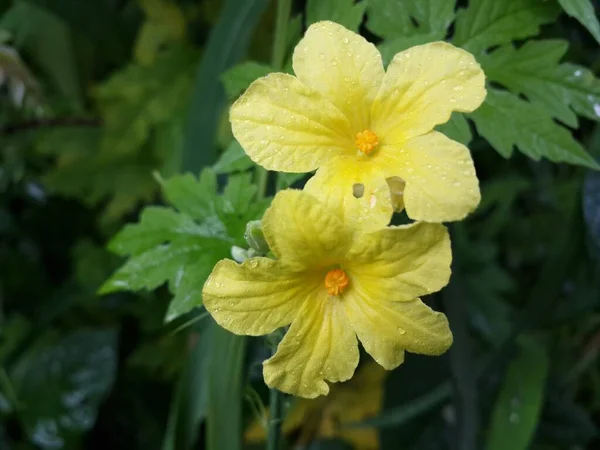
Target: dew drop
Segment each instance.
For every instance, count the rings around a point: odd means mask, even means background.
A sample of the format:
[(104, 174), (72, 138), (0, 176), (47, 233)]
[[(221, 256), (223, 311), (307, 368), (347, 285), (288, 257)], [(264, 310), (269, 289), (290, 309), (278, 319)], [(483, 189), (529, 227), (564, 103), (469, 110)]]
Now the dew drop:
[(453, 183), (454, 188), (455, 187), (459, 187), (461, 186), (461, 182), (457, 181)]

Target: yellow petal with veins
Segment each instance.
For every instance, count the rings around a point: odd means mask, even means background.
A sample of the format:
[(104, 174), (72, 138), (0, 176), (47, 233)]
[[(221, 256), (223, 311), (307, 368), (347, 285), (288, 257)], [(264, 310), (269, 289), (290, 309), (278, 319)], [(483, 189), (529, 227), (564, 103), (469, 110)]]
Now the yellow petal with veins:
[(381, 229), (389, 224), (393, 212), (390, 191), (383, 172), (377, 166), (352, 157), (339, 157), (319, 169), (315, 175), (306, 184), (305, 191), (313, 195), (326, 205), (329, 210), (337, 213), (350, 226), (365, 232)]
[(433, 222), (439, 222), (460, 220), (477, 207), (480, 201), (480, 189), (473, 162), (468, 148), (436, 131), (412, 139), (399, 146), (383, 146), (378, 153), (378, 164), (385, 169), (387, 176), (395, 175), (401, 177), (405, 182), (403, 198), (407, 215), (412, 219)]
[(340, 300), (329, 298), (324, 289), (306, 301), (278, 347), (275, 355), (263, 363), (263, 374), (267, 385), (293, 395), (310, 398), (328, 394), (329, 390), (328, 382), (344, 381), (351, 378), (358, 363), (359, 357), (358, 345), (355, 334), (349, 322)]
[(470, 112), (476, 109), (483, 101), (486, 95), (484, 74), (481, 68), (470, 53), (444, 42), (435, 42), (428, 44), (416, 46), (397, 54), (389, 65), (379, 92), (372, 106), (372, 129), (379, 137), (382, 145), (399, 144), (411, 138), (429, 132), (437, 125), (448, 121), (453, 111)]
[(304, 85), (295, 77), (281, 73), (275, 73), (256, 80), (234, 104), (229, 111), (233, 134), (252, 160), (269, 170), (289, 172), (308, 172), (314, 170), (333, 156), (343, 154), (351, 154), (354, 150), (354, 136), (348, 120), (342, 113), (318, 92)]
[(384, 76), (384, 70), (380, 53), (375, 46), (359, 35), (334, 22), (324, 21), (311, 25), (295, 49), (293, 56), (293, 65), (294, 71), (302, 83), (318, 91), (348, 117), (353, 128), (352, 136), (366, 128), (369, 122), (370, 109)]
[(236, 334), (251, 335), (263, 335), (290, 324), (300, 309), (304, 301), (315, 290), (321, 287), (316, 280), (291, 271), (280, 262), (265, 258), (252, 258), (239, 265), (232, 260), (222, 260), (214, 268), (203, 289), (203, 304), (219, 325)]
[(404, 226), (387, 228), (371, 233), (363, 235), (360, 239), (356, 239), (344, 265), (352, 281), (353, 285), (359, 287), (364, 295), (369, 295), (373, 300), (400, 301), (410, 301), (414, 298), (436, 292), (447, 284), (451, 273), (450, 265), (452, 257), (449, 234), (443, 225), (420, 222)]
[(351, 244), (352, 238), (352, 231), (345, 226), (341, 218), (329, 205), (321, 203), (317, 198), (303, 191), (288, 189), (277, 194), (263, 218), (263, 231), (270, 248), (277, 258), (288, 265), (303, 269), (312, 269), (329, 266), (344, 255)]

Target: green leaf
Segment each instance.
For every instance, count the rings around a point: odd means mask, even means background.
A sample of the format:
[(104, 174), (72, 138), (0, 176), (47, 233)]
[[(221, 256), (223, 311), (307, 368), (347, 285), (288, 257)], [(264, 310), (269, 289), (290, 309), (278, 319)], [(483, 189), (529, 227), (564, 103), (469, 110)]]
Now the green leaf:
[[(11, 374), (19, 398), (23, 405), (20, 416), (32, 432), (30, 438), (39, 448), (52, 450), (57, 448), (57, 443), (63, 448), (80, 448), (83, 434), (92, 428), (96, 420), (98, 407), (114, 383), (117, 360), (117, 335), (115, 330), (81, 330), (63, 337), (59, 340), (24, 355), (17, 363)], [(42, 340), (48, 342), (48, 335)]]
[[(209, 368), (208, 411), (206, 445), (207, 450), (241, 450), (243, 433), (242, 414), (243, 389), (245, 384), (246, 374), (244, 368), (246, 349), (247, 337), (235, 335), (217, 325), (213, 331), (212, 356)], [(223, 424), (228, 424), (225, 428)]]
[(529, 41), (517, 50), (511, 45), (502, 47), (490, 54), (481, 56), (480, 60), (488, 79), (502, 84), (516, 94), (523, 94), (533, 103), (543, 107), (550, 115), (572, 127), (578, 127), (577, 118), (573, 111), (592, 120), (600, 121), (600, 82), (591, 71), (583, 67), (571, 64), (558, 64), (568, 48), (568, 42), (560, 40), (545, 40), (541, 41)]
[(212, 29), (196, 74), (195, 84), (186, 126), (186, 134), (183, 146), (183, 155), (182, 166), (184, 170), (199, 172), (205, 166), (211, 165), (216, 159), (215, 140), (219, 122), (226, 103), (226, 96), (219, 77), (226, 70), (241, 60), (247, 51), (253, 33), (268, 3), (268, 0), (225, 0), (218, 22)]
[(544, 109), (521, 99), (511, 93), (494, 89), (488, 89), (488, 93), (484, 104), (470, 116), (474, 121), (478, 132), (504, 157), (511, 157), (514, 145), (524, 154), (537, 161), (543, 157), (554, 162), (564, 162), (599, 169), (600, 166), (573, 137), (568, 130), (556, 124)]
[(454, 112), (448, 122), (437, 127), (438, 131), (443, 133), (450, 138), (468, 146), (472, 139), (472, 133), (466, 118), (461, 113)]
[(306, 7), (306, 18), (307, 26), (322, 20), (329, 20), (337, 23), (353, 31), (357, 32), (363, 18), (368, 2), (367, 0), (362, 1), (355, 3), (354, 0), (308, 0)]
[(99, 292), (103, 294), (125, 290), (155, 289), (166, 282), (174, 297), (169, 306), (166, 316), (168, 322), (202, 304), (201, 292), (204, 283), (216, 262), (229, 256), (232, 245), (243, 245), (246, 222), (261, 218), (268, 201), (253, 201), (257, 189), (251, 184), (250, 175), (240, 175), (231, 177), (222, 195), (218, 195), (215, 174), (206, 168), (199, 180), (189, 174), (181, 175), (165, 180), (160, 180), (165, 198), (178, 210), (166, 207), (149, 207), (144, 210), (139, 223), (125, 226), (110, 242), (109, 249), (123, 256), (129, 256), (129, 260), (104, 283)]
[(247, 89), (252, 82), (261, 77), (265, 76), (274, 71), (270, 66), (251, 61), (243, 63), (239, 64), (223, 73), (221, 77), (226, 94), (229, 99), (234, 99)]
[(277, 175), (277, 190), (282, 190), (292, 186), (295, 182), (300, 180), (306, 176), (306, 174), (300, 173), (292, 173), (279, 172)]
[(218, 161), (213, 165), (213, 169), (217, 174), (229, 173), (247, 170), (254, 166), (254, 164), (237, 141), (233, 140), (226, 150), (221, 155)]
[(387, 39), (378, 46), (378, 49), (381, 53), (384, 66), (388, 65), (396, 54), (414, 46), (428, 43), (438, 41), (444, 38), (444, 34), (439, 31), (435, 31), (424, 33), (419, 33), (408, 36), (403, 36)]
[(537, 35), (541, 25), (553, 22), (560, 11), (558, 7), (553, 1), (531, 0), (470, 0), (468, 8), (459, 10), (457, 14), (453, 43), (475, 54), (480, 54), (490, 47)]
[(518, 339), (519, 349), (519, 354), (510, 364), (497, 399), (492, 416), (486, 450), (526, 450), (536, 429), (544, 397), (545, 384), (549, 366), (547, 350), (543, 344), (535, 338), (523, 335)]
[(181, 116), (188, 106), (188, 99), (192, 84), (192, 70), (196, 57), (196, 52), (186, 47), (173, 47), (170, 51), (161, 53), (152, 65), (143, 65), (133, 64), (118, 72), (96, 89), (96, 96), (103, 116), (105, 128), (102, 145), (102, 151), (108, 154), (125, 154), (137, 152), (148, 141), (152, 128), (168, 122), (174, 117)]
[(594, 6), (590, 0), (558, 0), (565, 12), (570, 16), (578, 20), (581, 24), (587, 28), (589, 32), (593, 35), (597, 42), (600, 43), (600, 24), (595, 12)]
[(445, 38), (448, 28), (454, 19), (456, 0), (407, 0), (403, 1), (393, 0), (369, 0), (367, 28), (377, 35), (384, 38), (413, 37), (417, 34), (427, 34), (434, 37), (431, 41)]

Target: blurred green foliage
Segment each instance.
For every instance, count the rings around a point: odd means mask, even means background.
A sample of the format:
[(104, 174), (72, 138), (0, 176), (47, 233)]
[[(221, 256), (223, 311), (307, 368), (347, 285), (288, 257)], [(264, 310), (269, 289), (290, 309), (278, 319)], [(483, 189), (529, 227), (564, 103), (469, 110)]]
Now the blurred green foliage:
[[(254, 80), (276, 69), (291, 72), (291, 52), (309, 23), (331, 19), (360, 32), (379, 47), (386, 65), (396, 53), (417, 44), (444, 39), (473, 52), (487, 74), (489, 93), (483, 106), (471, 115), (456, 114), (439, 130), (471, 147), (481, 183), (483, 203), (465, 222), (451, 226), (455, 259), (452, 285), (429, 301), (448, 315), (456, 340), (448, 355), (438, 358), (412, 356), (386, 378), (382, 411), (374, 418), (337, 425), (343, 430), (377, 427), (382, 449), (566, 450), (599, 448), (600, 385), (600, 176), (597, 171), (600, 154), (600, 26), (592, 0), (294, 0), (279, 49), (270, 57), (277, 22), (276, 3), (263, 0), (0, 0), (0, 450), (91, 449), (235, 450), (244, 447), (242, 431), (254, 421), (268, 395), (257, 367), (266, 356), (262, 339), (238, 338), (217, 327), (202, 308), (199, 292), (215, 261), (231, 255), (232, 246), (243, 246), (246, 221), (260, 218), (269, 201), (256, 189), (261, 177), (229, 131), (226, 108)], [(293, 435), (287, 437), (286, 449), (303, 442), (311, 450), (349, 449), (349, 442)], [(268, 192), (303, 184), (303, 174), (268, 175)]]

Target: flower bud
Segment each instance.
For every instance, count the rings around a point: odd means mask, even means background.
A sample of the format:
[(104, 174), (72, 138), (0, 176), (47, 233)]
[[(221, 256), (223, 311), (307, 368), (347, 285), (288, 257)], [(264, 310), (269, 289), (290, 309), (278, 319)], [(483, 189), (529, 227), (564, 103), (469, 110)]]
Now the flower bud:
[(265, 254), (269, 252), (269, 247), (265, 239), (262, 228), (262, 224), (260, 220), (248, 222), (245, 233), (245, 238), (250, 247), (260, 254)]

